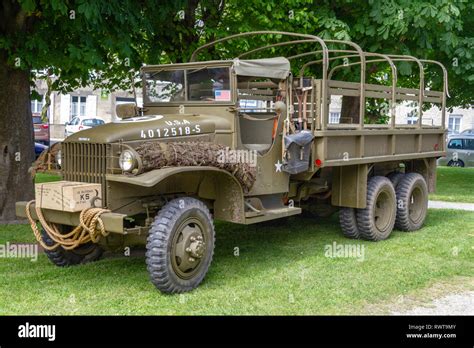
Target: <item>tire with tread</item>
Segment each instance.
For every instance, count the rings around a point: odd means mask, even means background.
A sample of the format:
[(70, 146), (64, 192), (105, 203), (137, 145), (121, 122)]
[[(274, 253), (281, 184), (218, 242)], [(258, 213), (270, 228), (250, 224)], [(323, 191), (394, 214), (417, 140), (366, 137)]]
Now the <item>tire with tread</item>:
[(450, 160), (447, 164), (447, 166), (452, 167), (465, 167), (465, 165), (463, 161), (461, 160), (453, 161), (455, 160)]
[[(215, 241), (215, 236), (213, 220), (209, 211), (205, 204), (201, 201), (197, 199), (189, 197), (173, 199), (163, 206), (156, 216), (149, 232), (146, 248), (146, 262), (151, 281), (160, 292), (169, 293), (180, 293), (193, 290), (202, 282), (212, 261)], [(185, 230), (180, 226), (189, 226), (185, 224), (192, 218), (202, 226), (205, 245), (206, 245), (204, 254), (200, 260), (195, 274), (187, 278), (180, 275), (176, 268), (176, 264), (172, 257), (175, 238), (180, 238), (180, 234)]]
[(408, 173), (400, 182), (396, 190), (397, 200), (397, 213), (395, 225), (397, 229), (408, 232), (420, 229), (423, 225), (426, 217), (428, 206), (428, 190), (426, 182), (423, 176), (417, 173)]
[(357, 209), (356, 219), (360, 235), (363, 239), (374, 241), (379, 241), (387, 239), (391, 233), (395, 224), (396, 214), (396, 194), (392, 183), (387, 177), (379, 176), (375, 176), (368, 179), (367, 194), (367, 206), (363, 209)]
[(356, 209), (352, 208), (345, 207), (341, 207), (339, 211), (339, 219), (342, 232), (345, 237), (353, 239), (360, 239), (360, 233), (357, 224), (356, 213)]
[[(99, 246), (99, 245), (92, 243), (88, 243), (72, 250), (66, 250), (60, 246), (53, 250), (43, 250), (51, 262), (57, 266), (61, 267), (65, 267), (88, 263), (93, 262), (99, 260), (102, 256), (104, 250)], [(41, 233), (43, 240), (46, 245), (51, 246), (55, 244), (55, 243), (46, 232), (42, 228)]]
[(404, 176), (404, 173), (397, 172), (393, 172), (389, 174), (388, 173), (387, 177), (392, 183), (395, 191), (400, 181)]

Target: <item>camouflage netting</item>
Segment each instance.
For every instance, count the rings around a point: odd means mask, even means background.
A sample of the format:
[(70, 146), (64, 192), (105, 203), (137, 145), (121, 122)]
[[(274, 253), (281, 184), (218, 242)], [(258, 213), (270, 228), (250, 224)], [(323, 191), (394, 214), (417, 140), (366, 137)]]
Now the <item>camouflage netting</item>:
[(227, 146), (206, 142), (182, 142), (178, 143), (174, 142), (165, 143), (155, 142), (149, 142), (141, 145), (134, 150), (140, 155), (142, 162), (142, 171), (146, 172), (151, 170), (165, 167), (188, 166), (211, 166), (225, 170), (232, 174), (241, 184), (245, 192), (248, 192), (252, 187), (256, 179), (256, 166), (252, 166), (248, 163), (223, 160), (223, 154), (227, 153), (228, 148)]
[(42, 152), (30, 168), (29, 171), (34, 179), (36, 173), (38, 172), (53, 171), (61, 169), (57, 161), (57, 154), (61, 147), (61, 143), (55, 143), (49, 148)]

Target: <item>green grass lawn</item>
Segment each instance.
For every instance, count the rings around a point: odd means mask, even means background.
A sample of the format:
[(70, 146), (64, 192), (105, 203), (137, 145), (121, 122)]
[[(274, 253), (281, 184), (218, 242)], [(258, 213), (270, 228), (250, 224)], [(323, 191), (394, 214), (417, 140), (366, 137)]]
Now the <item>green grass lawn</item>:
[[(394, 232), (389, 240), (377, 243), (349, 240), (342, 237), (339, 231), (337, 215), (329, 219), (317, 221), (298, 217), (291, 218), (273, 226), (242, 226), (216, 222), (217, 241), (214, 260), (204, 283), (193, 292), (181, 295), (163, 295), (149, 282), (143, 256), (138, 252), (132, 257), (108, 257), (96, 263), (63, 269), (53, 266), (43, 253), (35, 263), (25, 259), (0, 259), (0, 314), (274, 314), (350, 314), (363, 313), (368, 304), (392, 300), (400, 296), (458, 276), (473, 277), (474, 213), (445, 210), (430, 210), (425, 228), (415, 233)], [(439, 167), (438, 172), (438, 192), (431, 199), (471, 202), (474, 189), (474, 169)], [(364, 247), (364, 262), (354, 258), (329, 258), (325, 256), (324, 247), (333, 243), (358, 244)], [(16, 242), (34, 242), (29, 226), (23, 225), (0, 226), (0, 244)], [(42, 182), (58, 180), (57, 176), (38, 174), (35, 181)]]
[(437, 175), (437, 189), (435, 194), (430, 195), (430, 199), (451, 202), (461, 202), (474, 203), (474, 168), (439, 167), (438, 166)]
[[(388, 240), (376, 243), (344, 239), (340, 234), (336, 215), (330, 219), (317, 221), (300, 217), (291, 218), (274, 226), (242, 226), (219, 222), (216, 225), (217, 240), (214, 260), (205, 281), (195, 291), (182, 295), (163, 295), (149, 282), (143, 256), (109, 257), (96, 263), (67, 268), (59, 268), (51, 264), (43, 253), (36, 263), (26, 259), (0, 259), (0, 314), (179, 314), (183, 315), (204, 314), (354, 314), (363, 312), (367, 304), (394, 300), (399, 296), (457, 276), (472, 277), (474, 273), (473, 263), (474, 213), (444, 210), (430, 210), (425, 228), (415, 233), (394, 232)], [(364, 261), (359, 261), (355, 258), (329, 258), (325, 256), (325, 246), (334, 243), (360, 243), (364, 248)], [(34, 242), (29, 226), (24, 225), (0, 226), (0, 243), (13, 242)], [(240, 256), (235, 256), (236, 247)]]
[(35, 178), (35, 183), (41, 183), (57, 181), (61, 180), (61, 176), (52, 174), (42, 173), (36, 173)]

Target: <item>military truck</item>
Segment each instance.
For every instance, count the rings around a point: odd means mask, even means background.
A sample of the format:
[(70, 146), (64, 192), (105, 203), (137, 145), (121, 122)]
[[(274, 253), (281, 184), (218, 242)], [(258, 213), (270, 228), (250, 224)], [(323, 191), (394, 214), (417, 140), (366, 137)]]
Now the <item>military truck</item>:
[[(45, 253), (57, 266), (70, 266), (99, 259), (103, 250), (114, 250), (136, 245), (146, 245), (146, 263), (152, 283), (163, 293), (178, 293), (192, 290), (201, 283), (211, 263), (215, 240), (214, 219), (247, 225), (308, 213), (316, 218), (329, 215), (339, 210), (341, 232), (349, 238), (379, 241), (387, 239), (394, 228), (404, 231), (416, 231), (422, 227), (427, 213), (428, 194), (436, 187), (436, 159), (445, 155), (445, 106), (448, 93), (446, 68), (439, 62), (406, 56), (364, 52), (356, 43), (339, 40), (324, 40), (314, 35), (272, 31), (260, 31), (232, 35), (200, 46), (186, 63), (143, 66), (143, 107), (123, 105), (116, 108), (120, 121), (75, 133), (62, 143), (61, 162), (63, 179), (69, 182), (100, 183), (101, 195), (91, 200), (91, 205), (106, 208), (100, 215), (105, 233), (96, 243), (90, 241), (71, 249), (60, 246)], [(224, 50), (228, 40), (250, 39), (260, 35), (270, 36), (277, 42), (243, 52), (229, 60), (198, 60), (206, 52)], [(54, 209), (35, 209), (35, 203), (28, 206), (30, 218), (37, 220), (40, 212), (43, 226), (46, 222), (65, 235), (79, 224), (80, 213)], [(397, 64), (410, 64), (420, 73), (416, 88), (398, 87)], [(424, 78), (425, 68), (444, 79), (442, 91), (434, 91)], [(439, 119), (423, 118), (423, 109), (437, 104), (441, 114)], [(215, 151), (229, 155), (227, 161), (246, 158), (246, 162), (226, 167), (225, 159), (218, 162)], [(387, 104), (376, 121), (368, 117), (369, 107)], [(413, 109), (408, 120), (397, 113), (397, 105), (411, 105)], [(17, 202), (17, 216), (26, 217), (27, 202)], [(335, 113), (333, 103), (351, 106), (349, 112)], [(292, 56), (271, 56), (281, 48), (296, 51)], [(42, 237), (47, 246), (55, 244), (50, 235), (43, 230)], [(368, 76), (378, 83), (366, 83)]]

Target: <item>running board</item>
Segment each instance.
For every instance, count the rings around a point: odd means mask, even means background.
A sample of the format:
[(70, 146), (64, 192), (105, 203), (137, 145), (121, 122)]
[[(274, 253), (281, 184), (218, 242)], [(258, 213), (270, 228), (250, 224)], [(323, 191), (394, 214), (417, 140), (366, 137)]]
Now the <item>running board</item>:
[(298, 207), (285, 207), (281, 208), (262, 210), (258, 212), (245, 212), (245, 224), (251, 224), (266, 221), (272, 220), (289, 216), (301, 214), (302, 209)]

